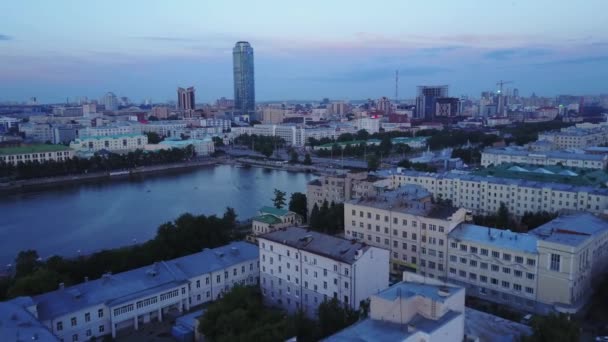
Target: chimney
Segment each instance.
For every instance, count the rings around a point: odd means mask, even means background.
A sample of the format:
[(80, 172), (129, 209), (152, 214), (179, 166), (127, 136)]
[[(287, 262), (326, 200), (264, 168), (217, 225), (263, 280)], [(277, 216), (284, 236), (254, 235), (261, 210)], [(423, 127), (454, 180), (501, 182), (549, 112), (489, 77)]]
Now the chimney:
[(65, 284), (62, 282), (60, 283), (59, 284), (59, 289), (62, 290), (65, 288)]
[(89, 281), (89, 277), (87, 276), (84, 277), (84, 282), (88, 282)]

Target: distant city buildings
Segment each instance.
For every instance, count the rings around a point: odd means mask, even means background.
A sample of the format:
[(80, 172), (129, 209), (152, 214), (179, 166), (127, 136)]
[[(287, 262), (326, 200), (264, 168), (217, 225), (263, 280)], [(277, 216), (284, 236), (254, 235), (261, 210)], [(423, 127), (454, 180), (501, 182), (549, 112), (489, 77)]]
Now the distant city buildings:
[(254, 60), (253, 49), (249, 43), (244, 41), (238, 41), (233, 50), (233, 63), (234, 85), (234, 107), (235, 111), (241, 114), (251, 114), (255, 112), (255, 91), (254, 68)]
[(177, 109), (183, 111), (190, 110), (194, 110), (196, 106), (195, 105), (195, 91), (194, 87), (190, 87), (186, 89), (180, 87), (177, 90), (178, 101), (177, 102)]
[(423, 119), (428, 121), (432, 120), (436, 112), (437, 98), (443, 98), (448, 97), (448, 85), (441, 85), (439, 86), (418, 86), (417, 90), (416, 107), (416, 112), (415, 117), (418, 119)]
[(119, 104), (117, 96), (112, 92), (109, 92), (105, 94), (101, 100), (101, 101), (104, 106), (106, 111), (114, 111), (118, 110), (118, 106)]

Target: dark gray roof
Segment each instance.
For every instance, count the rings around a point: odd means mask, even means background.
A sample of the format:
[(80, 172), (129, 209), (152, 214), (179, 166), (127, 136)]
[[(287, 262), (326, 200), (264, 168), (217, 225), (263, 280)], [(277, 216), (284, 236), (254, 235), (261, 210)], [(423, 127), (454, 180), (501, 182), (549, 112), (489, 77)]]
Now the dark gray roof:
[(339, 261), (351, 264), (356, 261), (356, 255), (359, 250), (364, 252), (370, 248), (367, 244), (341, 238), (313, 231), (305, 228), (297, 227), (284, 228), (259, 236), (258, 239), (264, 239), (282, 244)]

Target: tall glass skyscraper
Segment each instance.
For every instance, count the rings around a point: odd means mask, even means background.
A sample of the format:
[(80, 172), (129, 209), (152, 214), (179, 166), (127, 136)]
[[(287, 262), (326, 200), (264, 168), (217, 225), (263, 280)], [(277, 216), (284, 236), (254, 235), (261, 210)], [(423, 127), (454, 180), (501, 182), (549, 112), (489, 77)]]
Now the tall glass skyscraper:
[(244, 41), (238, 41), (233, 50), (234, 93), (235, 105), (235, 111), (245, 114), (252, 113), (255, 111), (255, 95), (254, 72), (254, 62), (253, 49), (249, 43)]

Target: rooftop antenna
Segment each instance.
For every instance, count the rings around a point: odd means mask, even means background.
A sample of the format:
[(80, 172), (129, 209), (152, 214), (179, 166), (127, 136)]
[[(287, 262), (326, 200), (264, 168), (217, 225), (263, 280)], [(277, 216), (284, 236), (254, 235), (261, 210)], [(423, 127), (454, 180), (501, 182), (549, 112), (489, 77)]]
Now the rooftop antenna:
[(395, 102), (397, 105), (398, 101), (398, 96), (399, 78), (399, 70), (396, 70), (395, 73)]

